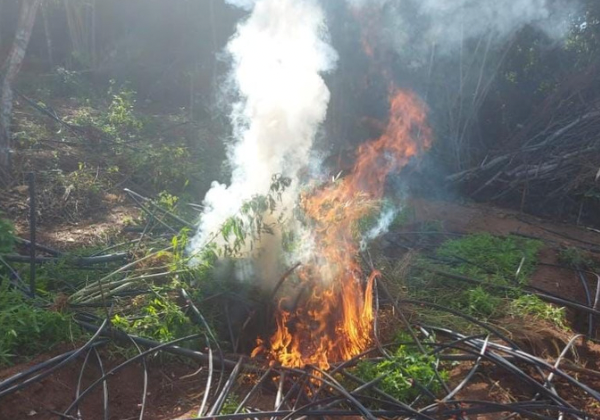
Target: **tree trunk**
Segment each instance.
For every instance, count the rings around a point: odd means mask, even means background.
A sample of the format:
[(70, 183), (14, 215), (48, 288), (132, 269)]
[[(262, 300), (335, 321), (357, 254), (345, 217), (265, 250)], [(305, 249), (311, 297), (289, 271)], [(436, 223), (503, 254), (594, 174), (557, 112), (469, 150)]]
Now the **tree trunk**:
[(12, 47), (3, 66), (5, 73), (1, 81), (0, 102), (0, 172), (10, 173), (11, 135), (10, 129), (13, 101), (13, 95), (12, 86), (21, 67), (33, 28), (37, 11), (42, 1), (43, 0), (20, 0), (21, 4), (19, 18), (16, 33)]

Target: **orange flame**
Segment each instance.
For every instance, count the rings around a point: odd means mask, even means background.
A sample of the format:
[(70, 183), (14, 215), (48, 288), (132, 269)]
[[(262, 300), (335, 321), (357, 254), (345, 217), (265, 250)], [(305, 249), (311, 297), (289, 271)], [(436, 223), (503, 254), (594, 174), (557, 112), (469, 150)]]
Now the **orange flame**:
[(357, 259), (359, 248), (353, 231), (359, 220), (373, 210), (374, 202), (383, 196), (386, 177), (390, 172), (399, 170), (406, 165), (411, 157), (430, 145), (430, 130), (427, 125), (425, 111), (414, 95), (392, 87), (390, 98), (390, 116), (384, 133), (379, 139), (371, 141), (359, 147), (352, 173), (339, 181), (301, 198), (301, 207), (312, 224), (317, 248), (313, 260), (303, 266), (298, 275), (312, 292), (295, 310), (285, 309), (285, 304), (291, 303), (286, 299), (281, 299), (276, 317), (277, 328), (268, 344), (259, 339), (252, 356), (265, 352), (270, 358), (288, 367), (302, 367), (308, 364), (316, 365), (323, 369), (328, 369), (331, 363), (352, 358), (365, 350), (371, 341), (373, 315), (372, 300), (372, 291), (375, 278), (380, 274), (376, 271), (372, 272), (365, 284), (361, 267)]

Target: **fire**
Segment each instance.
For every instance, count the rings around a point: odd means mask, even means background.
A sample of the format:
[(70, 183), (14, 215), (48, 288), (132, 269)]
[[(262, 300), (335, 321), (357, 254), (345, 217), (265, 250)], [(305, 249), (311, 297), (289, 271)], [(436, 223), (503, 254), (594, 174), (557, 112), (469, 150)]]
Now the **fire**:
[(380, 274), (376, 271), (372, 272), (366, 280), (358, 260), (359, 246), (354, 230), (359, 220), (371, 212), (376, 202), (383, 197), (386, 176), (391, 172), (399, 170), (408, 163), (409, 159), (430, 145), (430, 130), (427, 125), (425, 111), (415, 96), (393, 87), (390, 96), (390, 116), (384, 132), (378, 139), (366, 143), (359, 147), (352, 172), (346, 177), (301, 198), (300, 205), (313, 229), (316, 246), (315, 257), (297, 273), (310, 294), (302, 298), (297, 308), (290, 308), (291, 300), (285, 298), (280, 301), (276, 315), (276, 331), (267, 343), (259, 339), (252, 356), (265, 352), (269, 357), (287, 367), (302, 367), (309, 364), (325, 369), (330, 368), (330, 363), (350, 359), (365, 350), (370, 345), (373, 319), (372, 291), (375, 278)]

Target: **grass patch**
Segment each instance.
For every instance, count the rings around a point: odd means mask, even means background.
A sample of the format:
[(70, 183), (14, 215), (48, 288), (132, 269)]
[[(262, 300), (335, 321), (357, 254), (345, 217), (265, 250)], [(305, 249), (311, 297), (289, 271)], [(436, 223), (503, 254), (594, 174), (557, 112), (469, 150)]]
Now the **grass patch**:
[(532, 316), (533, 318), (547, 321), (559, 328), (565, 330), (569, 329), (566, 323), (566, 312), (564, 307), (560, 308), (543, 301), (535, 295), (523, 295), (511, 301), (509, 307), (509, 312), (512, 316), (519, 317)]
[(437, 256), (452, 261), (452, 271), (468, 276), (487, 281), (493, 284), (505, 285), (526, 284), (528, 279), (535, 269), (537, 260), (536, 256), (543, 244), (539, 241), (514, 236), (500, 237), (494, 236), (487, 233), (471, 235), (458, 239), (448, 241), (442, 244), (436, 252)]

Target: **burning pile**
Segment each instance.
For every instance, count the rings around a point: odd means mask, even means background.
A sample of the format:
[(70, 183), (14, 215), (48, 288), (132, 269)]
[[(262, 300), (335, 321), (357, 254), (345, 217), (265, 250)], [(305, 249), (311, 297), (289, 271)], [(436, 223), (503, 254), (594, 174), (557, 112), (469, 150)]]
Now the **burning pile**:
[[(358, 149), (352, 172), (340, 180), (307, 193), (301, 190), (299, 175), (311, 166), (313, 142), (326, 116), (330, 93), (321, 75), (334, 69), (337, 55), (329, 43), (325, 16), (318, 2), (311, 0), (227, 0), (231, 3), (250, 11), (249, 17), (239, 25), (227, 48), (233, 63), (231, 78), (239, 100), (232, 108), (231, 118), (235, 140), (230, 149), (229, 162), (232, 168), (232, 179), (229, 185), (214, 183), (204, 200), (205, 209), (192, 247), (194, 252), (207, 245), (226, 222), (240, 211), (244, 203), (268, 190), (274, 173), (290, 179), (290, 185), (281, 196), (280, 217), (268, 219), (289, 221), (283, 228), (303, 235), (307, 240), (302, 245), (301, 267), (297, 273), (303, 292), (280, 299), (275, 316), (276, 330), (270, 339), (260, 340), (252, 355), (261, 354), (285, 366), (298, 367), (311, 364), (327, 369), (332, 362), (348, 359), (362, 352), (370, 344), (373, 316), (372, 291), (377, 273), (364, 274), (358, 261), (359, 241), (354, 232), (360, 219), (370, 214), (383, 195), (387, 175), (402, 168), (410, 158), (429, 145), (430, 132), (425, 122), (425, 112), (416, 97), (392, 86), (390, 90), (390, 115), (385, 129), (379, 138), (364, 144)], [(280, 270), (281, 261), (289, 257), (281, 247), (279, 232), (271, 238), (261, 237), (247, 250), (254, 263), (256, 278), (273, 279)], [(299, 228), (295, 211), (299, 209), (305, 223)]]
[(430, 144), (430, 131), (426, 123), (425, 111), (417, 99), (411, 94), (392, 87), (390, 98), (390, 117), (385, 131), (380, 138), (366, 143), (359, 148), (352, 173), (339, 181), (302, 197), (300, 205), (305, 214), (312, 223), (315, 243), (314, 257), (299, 270), (299, 277), (311, 293), (301, 306), (291, 311), (284, 308), (289, 304), (287, 297), (281, 299), (276, 317), (277, 329), (267, 344), (260, 338), (252, 356), (265, 352), (273, 359), (288, 367), (301, 367), (310, 363), (326, 370), (332, 362), (346, 360), (364, 351), (370, 342), (373, 318), (372, 299), (373, 282), (379, 273), (373, 271), (366, 281), (357, 258), (359, 247), (353, 231), (359, 220), (371, 212), (374, 201), (382, 198), (387, 175), (405, 166), (409, 159)]

